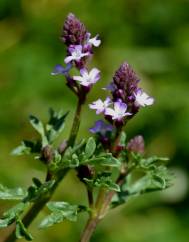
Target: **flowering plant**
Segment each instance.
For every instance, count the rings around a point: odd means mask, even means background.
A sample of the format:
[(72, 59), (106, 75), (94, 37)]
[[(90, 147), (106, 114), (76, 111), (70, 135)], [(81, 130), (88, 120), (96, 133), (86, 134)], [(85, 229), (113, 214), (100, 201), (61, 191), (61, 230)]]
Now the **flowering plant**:
[[(76, 221), (78, 214), (83, 212), (88, 213), (89, 218), (79, 241), (84, 242), (89, 241), (96, 227), (109, 211), (124, 203), (133, 196), (140, 195), (148, 192), (162, 190), (170, 186), (171, 176), (166, 166), (167, 158), (154, 156), (147, 159), (144, 155), (144, 141), (142, 136), (138, 135), (127, 141), (125, 129), (128, 122), (145, 106), (151, 106), (155, 100), (139, 87), (139, 79), (129, 64), (125, 61), (116, 71), (110, 84), (105, 89), (107, 96), (105, 100), (98, 99), (89, 104), (89, 108), (96, 111), (96, 115), (101, 115), (101, 119), (97, 121), (90, 129), (91, 137), (80, 140), (76, 139), (78, 133), (82, 108), (86, 102), (87, 96), (94, 84), (100, 80), (102, 74), (98, 68), (88, 69), (88, 63), (92, 58), (95, 48), (101, 45), (101, 41), (98, 35), (92, 38), (84, 25), (73, 14), (69, 14), (64, 24), (61, 39), (67, 48), (67, 54), (64, 60), (65, 65), (57, 64), (51, 74), (65, 77), (67, 86), (77, 97), (78, 102), (69, 138), (63, 141), (60, 145), (56, 146), (55, 140), (63, 130), (68, 113), (56, 112), (50, 108), (48, 123), (44, 124), (35, 116), (30, 115), (30, 123), (39, 135), (39, 139), (35, 141), (24, 140), (13, 152), (14, 155), (34, 155), (34, 158), (43, 163), (47, 171), (45, 180), (41, 181), (35, 177), (31, 186), (26, 189), (21, 187), (10, 189), (2, 185), (0, 187), (0, 199), (20, 200), (18, 204), (4, 213), (0, 221), (0, 229), (13, 224), (14, 230), (5, 241), (14, 241), (18, 238), (24, 238), (31, 241), (33, 237), (27, 228), (42, 209), (46, 205), (50, 212), (41, 222), (39, 226), (42, 230), (65, 220)], [(65, 201), (50, 201), (57, 187), (68, 172), (73, 169), (77, 172), (77, 177), (86, 188), (88, 200), (88, 204), (71, 204)], [(73, 68), (77, 74), (71, 75)]]

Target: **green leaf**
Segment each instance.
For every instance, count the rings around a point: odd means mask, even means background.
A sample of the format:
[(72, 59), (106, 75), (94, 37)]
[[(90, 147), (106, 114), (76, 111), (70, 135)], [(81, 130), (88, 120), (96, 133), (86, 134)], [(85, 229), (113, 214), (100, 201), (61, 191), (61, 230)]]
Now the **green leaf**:
[(86, 162), (92, 165), (102, 166), (113, 167), (120, 167), (121, 163), (118, 158), (113, 157), (111, 153), (106, 153), (108, 154), (102, 154), (96, 157), (92, 158)]
[(34, 240), (33, 239), (32, 235), (28, 232), (26, 228), (22, 222), (20, 218), (17, 218), (16, 223), (16, 237), (19, 239), (24, 238), (28, 241)]
[(47, 195), (51, 190), (55, 182), (55, 180), (48, 181), (40, 184), (40, 181), (35, 179), (32, 181), (34, 181), (34, 185), (33, 185), (28, 188), (28, 192), (26, 197), (25, 197), (23, 201), (26, 202), (33, 202), (41, 198), (43, 198), (43, 196)]
[(24, 142), (21, 142), (21, 145), (15, 148), (11, 153), (13, 155), (27, 155), (31, 153), (31, 148), (26, 146)]
[(41, 149), (41, 145), (40, 142), (37, 142), (35, 143), (31, 141), (23, 140), (25, 141), (22, 141), (20, 146), (16, 147), (11, 153), (13, 155), (28, 155), (32, 153), (39, 153)]
[(85, 151), (86, 158), (90, 158), (94, 153), (96, 148), (96, 143), (93, 137), (90, 137), (87, 142), (86, 144)]
[(33, 178), (32, 179), (32, 180), (35, 186), (39, 188), (40, 187), (42, 186), (42, 182), (37, 178), (35, 177)]
[(46, 136), (44, 127), (41, 121), (36, 117), (32, 115), (29, 116), (29, 117), (31, 125), (32, 125), (37, 132), (41, 135), (42, 141), (42, 145), (43, 147), (47, 145), (48, 145), (48, 141)]
[(0, 184), (0, 199), (3, 200), (21, 200), (27, 195), (27, 191), (24, 189), (20, 187), (12, 189), (7, 188)]
[(12, 219), (23, 213), (26, 208), (28, 205), (29, 204), (25, 203), (21, 202), (22, 203), (18, 203), (18, 204), (7, 211), (3, 213), (3, 218)]
[(148, 170), (145, 175), (140, 178), (135, 182), (127, 187), (130, 195), (139, 194), (145, 193), (148, 192), (156, 191), (165, 189), (171, 185), (172, 176), (168, 170), (165, 166), (160, 166), (158, 167), (154, 167), (154, 169), (152, 170)]
[(57, 113), (52, 109), (49, 110), (50, 116), (50, 118), (48, 124), (46, 125), (47, 135), (48, 139), (50, 143), (54, 141), (55, 137), (56, 139), (59, 134), (60, 134), (64, 127), (66, 116), (67, 118), (68, 112), (62, 115), (62, 112)]
[(42, 221), (39, 226), (40, 229), (41, 227), (41, 229), (49, 227), (54, 225), (55, 224), (60, 223), (65, 219), (63, 215), (61, 215), (63, 214), (59, 212), (55, 212), (53, 213), (52, 213), (46, 217)]
[(61, 222), (66, 219), (72, 221), (76, 221), (77, 219), (77, 214), (78, 206), (74, 205), (70, 205), (69, 203), (63, 202), (49, 202), (47, 205), (47, 206), (52, 212), (51, 214), (44, 218), (44, 219), (39, 226), (40, 228), (44, 228), (49, 227), (53, 225)]
[(63, 159), (61, 163), (61, 167), (59, 165), (59, 168), (62, 168), (60, 167), (64, 168), (75, 168), (79, 166), (79, 160), (77, 155), (75, 154), (73, 154), (70, 159)]
[(10, 220), (8, 219), (0, 219), (0, 228), (4, 228), (8, 226), (9, 226), (10, 222)]
[(168, 161), (169, 159), (165, 157), (151, 156), (153, 157), (145, 158), (147, 159), (143, 158), (141, 159), (139, 163), (140, 166), (144, 168), (148, 168), (150, 166), (155, 164), (159, 162), (160, 163), (164, 162), (162, 163), (164, 163)]
[(113, 190), (119, 192), (120, 190), (119, 184), (118, 186), (115, 182), (113, 182), (110, 176), (105, 176), (101, 175), (99, 176), (93, 180), (91, 179), (84, 178), (85, 182), (91, 187), (97, 187), (106, 188), (108, 190)]
[(8, 226), (13, 223), (17, 219), (20, 214), (22, 214), (28, 205), (27, 203), (20, 203), (18, 204), (12, 208), (7, 211), (3, 213), (3, 217), (4, 218), (0, 219), (0, 228), (3, 228)]

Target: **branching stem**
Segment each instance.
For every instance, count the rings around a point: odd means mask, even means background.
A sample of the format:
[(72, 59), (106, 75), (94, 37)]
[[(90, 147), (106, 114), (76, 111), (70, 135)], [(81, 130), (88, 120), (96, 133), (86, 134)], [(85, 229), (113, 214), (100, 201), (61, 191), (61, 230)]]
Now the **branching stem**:
[[(45, 205), (52, 197), (57, 187), (67, 173), (69, 169), (65, 168), (67, 169), (62, 170), (57, 176), (55, 183), (53, 187), (49, 193), (45, 198), (41, 198), (34, 203), (23, 218), (23, 222), (26, 227), (29, 227), (30, 225), (37, 216), (41, 210), (42, 210)], [(83, 103), (78, 98), (78, 102), (74, 118), (71, 130), (70, 135), (68, 142), (68, 146), (73, 146), (75, 142), (79, 128), (80, 122), (80, 118), (82, 106)], [(3, 241), (6, 242), (12, 242), (16, 241), (15, 230), (15, 225), (10, 235)], [(52, 178), (50, 174), (47, 170), (46, 180), (51, 180)]]

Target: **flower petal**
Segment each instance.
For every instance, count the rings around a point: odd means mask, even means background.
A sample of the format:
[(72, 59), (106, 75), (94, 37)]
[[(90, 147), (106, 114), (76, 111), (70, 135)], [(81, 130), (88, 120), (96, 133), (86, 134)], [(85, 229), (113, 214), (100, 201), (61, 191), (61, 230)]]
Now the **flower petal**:
[(80, 82), (83, 82), (83, 77), (79, 76), (73, 76), (73, 79)]
[(89, 75), (92, 79), (96, 79), (96, 78), (100, 79), (100, 75), (98, 74), (100, 74), (100, 70), (96, 69), (98, 68), (94, 68), (90, 71)]
[(74, 57), (73, 56), (69, 56), (65, 58), (64, 61), (66, 64), (67, 64), (73, 60), (74, 60)]
[(115, 110), (111, 108), (106, 108), (105, 111), (105, 115), (109, 115), (113, 117), (115, 116)]
[(94, 46), (97, 47), (101, 44), (101, 40), (98, 39), (98, 35), (97, 35), (93, 38), (89, 39), (89, 41), (88, 42)]
[(118, 112), (119, 114), (119, 112), (123, 113), (127, 110), (127, 106), (126, 103), (120, 102), (122, 101), (118, 101), (114, 103), (114, 107), (116, 114)]

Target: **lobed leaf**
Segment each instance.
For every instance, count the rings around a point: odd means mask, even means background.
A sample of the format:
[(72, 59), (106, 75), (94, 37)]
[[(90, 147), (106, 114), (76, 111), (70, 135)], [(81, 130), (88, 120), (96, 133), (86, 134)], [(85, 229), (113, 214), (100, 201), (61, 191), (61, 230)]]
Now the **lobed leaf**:
[(48, 146), (48, 141), (46, 136), (44, 127), (42, 122), (36, 117), (32, 115), (30, 115), (29, 118), (31, 124), (36, 131), (41, 135), (42, 141), (42, 145), (44, 148), (47, 144)]
[(3, 200), (21, 200), (27, 195), (27, 191), (24, 189), (20, 187), (12, 189), (10, 189), (0, 184), (0, 199)]
[(52, 143), (57, 137), (63, 129), (65, 124), (65, 120), (68, 114), (68, 112), (67, 112), (64, 114), (61, 113), (63, 112), (56, 113), (52, 108), (49, 110), (50, 116), (50, 118), (47, 125), (46, 124), (47, 137), (49, 142)]
[(66, 219), (70, 221), (76, 221), (77, 219), (77, 214), (78, 206), (69, 204), (70, 203), (64, 202), (49, 202), (47, 205), (47, 206), (52, 213), (46, 217), (44, 219), (39, 226), (40, 228), (44, 228), (49, 227), (53, 225), (61, 222), (65, 220)]

